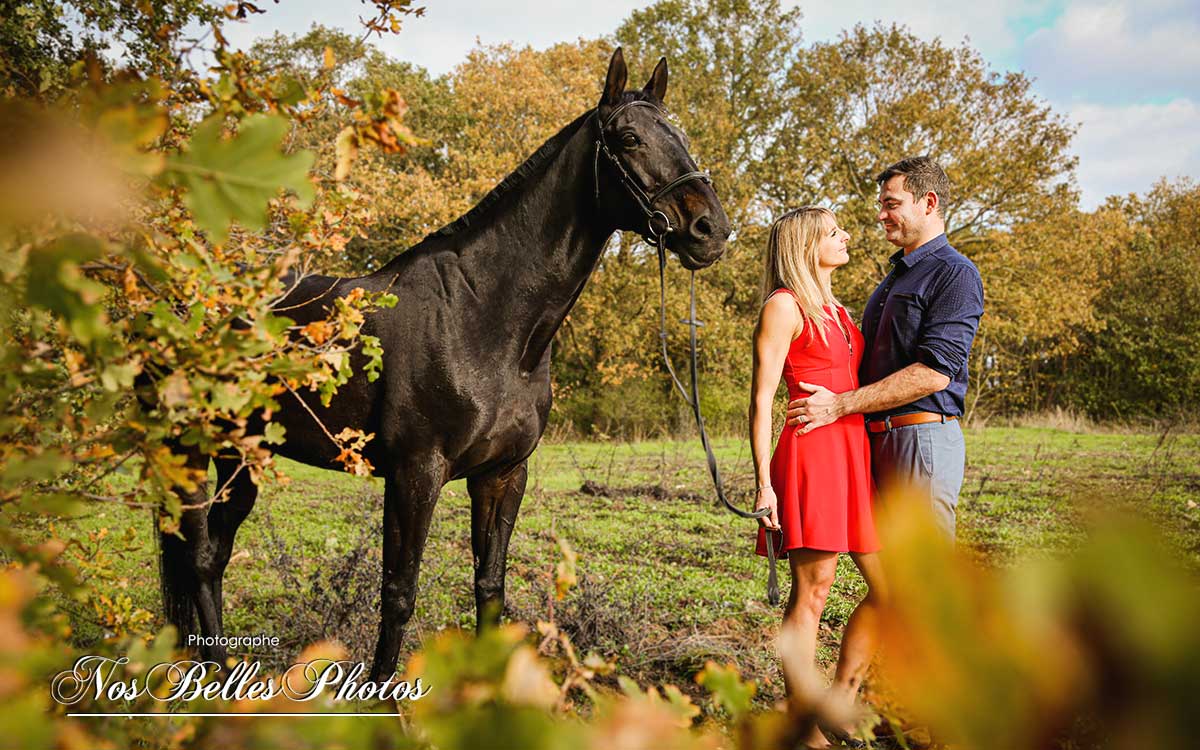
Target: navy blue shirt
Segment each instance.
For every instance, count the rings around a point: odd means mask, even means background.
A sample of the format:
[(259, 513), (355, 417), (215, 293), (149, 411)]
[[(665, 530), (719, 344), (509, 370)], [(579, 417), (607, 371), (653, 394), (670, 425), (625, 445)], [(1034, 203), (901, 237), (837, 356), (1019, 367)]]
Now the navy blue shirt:
[(860, 385), (873, 383), (918, 362), (947, 376), (951, 381), (946, 389), (885, 412), (866, 416), (871, 419), (922, 411), (962, 417), (968, 381), (967, 370), (968, 355), (983, 311), (983, 289), (980, 275), (974, 264), (950, 245), (946, 236), (942, 234), (906, 255), (901, 249), (889, 258), (893, 268), (872, 295), (863, 314), (862, 331), (866, 340), (864, 356), (860, 368)]

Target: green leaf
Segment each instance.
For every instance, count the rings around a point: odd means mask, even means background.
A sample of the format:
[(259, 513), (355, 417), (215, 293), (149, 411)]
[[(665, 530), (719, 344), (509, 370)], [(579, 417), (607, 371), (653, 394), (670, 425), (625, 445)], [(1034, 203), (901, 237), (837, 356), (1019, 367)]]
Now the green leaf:
[(285, 438), (286, 428), (280, 423), (271, 422), (266, 424), (264, 431), (264, 441), (271, 444), (282, 444)]
[(118, 391), (108, 391), (110, 392), (99, 393), (84, 405), (85, 414), (88, 419), (99, 422), (107, 419), (112, 415), (119, 400), (126, 393)]
[(633, 680), (625, 675), (618, 675), (617, 680), (619, 686), (626, 696), (631, 697), (637, 697), (643, 695), (639, 685)]
[(290, 76), (279, 79), (274, 87), (274, 96), (281, 104), (288, 105), (294, 105), (304, 100), (307, 96), (307, 92), (297, 79)]
[(188, 337), (195, 337), (205, 322), (206, 312), (206, 308), (202, 302), (193, 302), (188, 309), (189, 316), (184, 329)]
[(26, 299), (29, 304), (47, 309), (63, 318), (73, 337), (81, 343), (88, 344), (105, 336), (108, 331), (108, 321), (103, 302), (107, 287), (84, 276), (79, 266), (84, 262), (100, 257), (104, 253), (100, 242), (92, 236), (76, 234), (63, 237), (50, 244), (33, 250), (30, 254)]
[(186, 251), (182, 251), (173, 255), (172, 260), (175, 264), (184, 269), (189, 270), (196, 270), (202, 267), (202, 262), (197, 256), (190, 252)]
[(252, 394), (242, 388), (236, 383), (221, 383), (212, 390), (211, 401), (214, 407), (231, 415), (237, 415), (249, 401)]
[(296, 324), (293, 320), (285, 316), (275, 315), (265, 315), (260, 317), (255, 321), (256, 325), (261, 331), (265, 332), (266, 337), (270, 339), (279, 339), (285, 337), (289, 328)]
[(683, 693), (678, 687), (669, 684), (662, 687), (663, 694), (672, 712), (683, 722), (689, 723), (700, 714), (700, 708), (694, 704), (688, 696)]
[(734, 720), (750, 710), (751, 700), (757, 689), (755, 681), (742, 681), (736, 666), (731, 664), (723, 667), (710, 660), (701, 672), (697, 674), (696, 681), (711, 692), (714, 700), (727, 711)]
[(84, 502), (77, 497), (66, 493), (28, 493), (21, 496), (11, 508), (17, 513), (27, 513), (53, 517), (64, 517), (79, 514), (84, 508)]
[(70, 469), (73, 464), (69, 458), (57, 450), (50, 449), (41, 453), (13, 456), (6, 464), (4, 473), (0, 478), (0, 486), (7, 487), (15, 486), (22, 482), (31, 481), (42, 481), (49, 480)]
[(289, 127), (287, 119), (274, 115), (255, 115), (245, 118), (240, 124), (238, 133), (231, 139), (221, 139), (223, 116), (218, 114), (209, 117), (195, 129), (188, 152), (171, 158), (166, 171), (175, 180), (186, 187), (185, 201), (198, 223), (214, 242), (222, 243), (227, 236), (230, 223), (236, 221), (251, 229), (261, 229), (267, 221), (267, 202), (283, 188), (293, 191), (305, 207), (312, 201), (315, 191), (307, 176), (314, 159), (312, 152), (302, 151), (286, 155), (280, 152), (280, 145)]
[(361, 335), (362, 349), (362, 353), (368, 358), (364, 367), (364, 371), (367, 377), (368, 382), (374, 382), (380, 375), (383, 365), (382, 360), (383, 350), (381, 346), (379, 338), (371, 335)]
[(132, 387), (135, 377), (141, 369), (137, 363), (115, 363), (107, 366), (101, 373), (101, 382), (106, 391), (124, 390)]
[(160, 173), (164, 162), (162, 154), (151, 149), (152, 144), (167, 130), (168, 119), (164, 110), (143, 105), (129, 104), (125, 106), (105, 110), (97, 122), (96, 128), (106, 139), (120, 165), (133, 173), (151, 176)]

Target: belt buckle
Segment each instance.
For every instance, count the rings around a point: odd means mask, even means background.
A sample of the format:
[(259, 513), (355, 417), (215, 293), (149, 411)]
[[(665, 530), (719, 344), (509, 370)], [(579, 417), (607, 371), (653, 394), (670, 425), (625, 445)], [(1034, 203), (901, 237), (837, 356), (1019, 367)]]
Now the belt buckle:
[(884, 420), (885, 432), (890, 432), (893, 428), (891, 422), (891, 415), (887, 415)]

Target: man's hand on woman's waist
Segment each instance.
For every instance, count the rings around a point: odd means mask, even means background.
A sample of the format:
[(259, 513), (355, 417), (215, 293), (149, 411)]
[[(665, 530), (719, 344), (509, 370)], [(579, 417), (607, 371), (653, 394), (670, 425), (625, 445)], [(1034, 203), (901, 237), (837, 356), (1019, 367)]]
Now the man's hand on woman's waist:
[(836, 394), (822, 386), (800, 382), (798, 386), (811, 392), (810, 396), (789, 401), (786, 425), (800, 427), (796, 434), (801, 435), (834, 422), (846, 415), (857, 413), (877, 413), (905, 405), (946, 388), (951, 382), (947, 376), (921, 363), (915, 363), (877, 382), (851, 391)]

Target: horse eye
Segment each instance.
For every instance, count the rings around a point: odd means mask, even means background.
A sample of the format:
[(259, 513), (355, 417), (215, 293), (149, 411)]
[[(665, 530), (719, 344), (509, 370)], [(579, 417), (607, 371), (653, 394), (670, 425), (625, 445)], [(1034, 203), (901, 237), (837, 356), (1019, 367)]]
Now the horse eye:
[(621, 137), (621, 142), (623, 146), (630, 148), (636, 147), (640, 142), (637, 136), (632, 133), (624, 133)]

